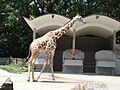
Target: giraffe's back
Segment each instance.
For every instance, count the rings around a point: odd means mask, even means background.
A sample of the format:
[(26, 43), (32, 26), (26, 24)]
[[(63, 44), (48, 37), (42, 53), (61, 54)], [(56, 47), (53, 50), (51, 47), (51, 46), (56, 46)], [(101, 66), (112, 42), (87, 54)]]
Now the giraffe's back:
[[(47, 33), (41, 37), (36, 39), (31, 43), (30, 48), (33, 49), (30, 51), (34, 51), (33, 50), (38, 52), (39, 50), (39, 52), (43, 52), (47, 49), (45, 48), (51, 48), (52, 49), (53, 48), (54, 49), (55, 44), (56, 46), (56, 42), (52, 39), (52, 35), (53, 35), (52, 31), (51, 31)], [(47, 47), (47, 45), (48, 43), (49, 45), (48, 46), (50, 47)]]

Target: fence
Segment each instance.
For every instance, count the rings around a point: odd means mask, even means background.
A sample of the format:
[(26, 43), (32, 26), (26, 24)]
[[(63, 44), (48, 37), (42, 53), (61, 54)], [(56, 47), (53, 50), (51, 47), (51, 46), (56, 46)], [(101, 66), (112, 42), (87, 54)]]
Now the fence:
[(18, 64), (19, 63), (23, 64), (26, 63), (26, 58), (18, 58), (6, 57), (0, 57), (0, 65), (4, 65), (13, 63)]

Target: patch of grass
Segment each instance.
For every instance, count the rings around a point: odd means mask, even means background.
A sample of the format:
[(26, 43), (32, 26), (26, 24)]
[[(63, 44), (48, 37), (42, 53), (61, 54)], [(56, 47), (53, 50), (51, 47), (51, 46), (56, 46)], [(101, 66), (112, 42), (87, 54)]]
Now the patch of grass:
[(13, 64), (4, 65), (0, 65), (0, 69), (5, 70), (12, 73), (17, 73), (26, 72), (27, 71), (27, 67), (25, 66), (20, 65), (22, 64), (16, 64), (13, 63)]

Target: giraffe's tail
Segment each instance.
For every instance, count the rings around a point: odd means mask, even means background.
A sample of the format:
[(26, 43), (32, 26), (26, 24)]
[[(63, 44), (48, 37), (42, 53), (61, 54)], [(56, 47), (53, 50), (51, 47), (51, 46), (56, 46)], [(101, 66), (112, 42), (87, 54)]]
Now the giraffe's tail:
[(26, 61), (27, 63), (30, 57), (31, 51), (29, 46), (29, 53), (26, 59)]

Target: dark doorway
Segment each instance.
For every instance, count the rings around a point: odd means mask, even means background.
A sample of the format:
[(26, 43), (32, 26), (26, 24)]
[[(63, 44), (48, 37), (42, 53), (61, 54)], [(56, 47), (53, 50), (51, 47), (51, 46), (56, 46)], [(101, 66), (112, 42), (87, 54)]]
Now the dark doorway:
[(72, 47), (72, 37), (69, 37), (64, 35), (64, 36), (61, 37), (57, 42), (57, 46), (54, 59), (54, 70), (57, 71), (62, 71), (62, 61), (63, 51), (65, 51), (67, 49), (71, 49)]
[(87, 51), (85, 53), (85, 59), (83, 63), (83, 73), (95, 73), (95, 67), (96, 63), (95, 56), (95, 52), (91, 52)]
[(83, 73), (95, 73), (96, 62), (95, 57), (95, 53), (100, 50), (107, 50), (112, 49), (113, 44), (112, 41), (113, 41), (111, 37), (107, 38), (107, 39), (99, 37), (93, 36), (85, 36), (83, 37), (77, 37), (76, 40), (76, 49), (78, 49), (82, 50), (85, 54), (85, 59), (83, 63)]

